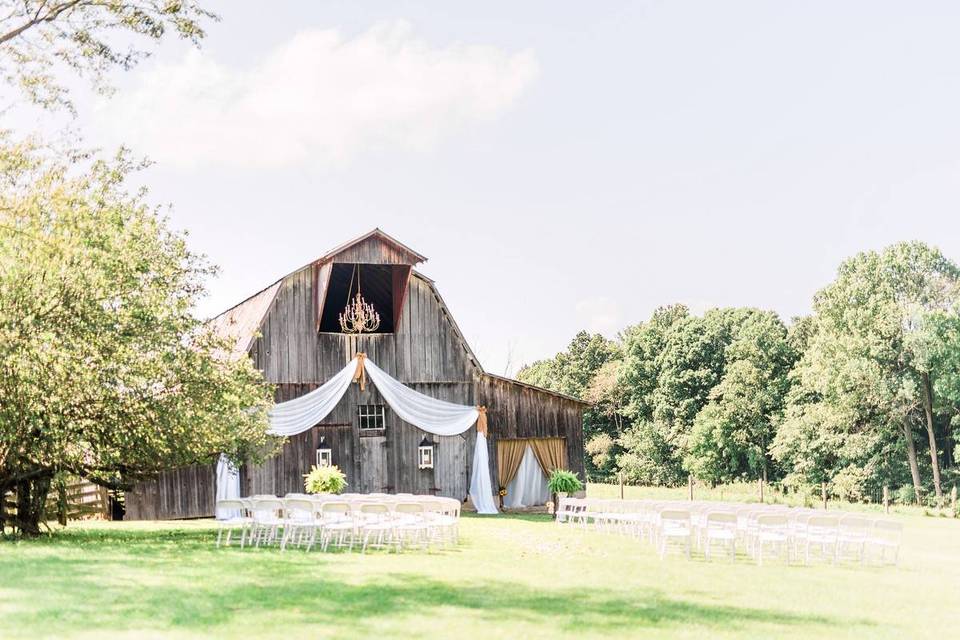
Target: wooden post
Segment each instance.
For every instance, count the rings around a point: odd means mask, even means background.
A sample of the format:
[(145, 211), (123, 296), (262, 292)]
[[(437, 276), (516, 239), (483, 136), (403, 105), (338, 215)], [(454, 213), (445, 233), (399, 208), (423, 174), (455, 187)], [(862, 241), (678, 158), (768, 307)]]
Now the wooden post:
[(760, 478), (759, 480), (758, 478), (758, 483), (759, 499), (761, 503), (764, 503), (764, 482), (762, 478)]
[(692, 475), (688, 475), (688, 498), (690, 501), (694, 501), (693, 486), (694, 483)]
[(954, 517), (958, 517), (957, 508), (957, 498), (958, 494), (956, 485), (954, 485), (951, 491), (951, 508)]
[(827, 510), (827, 503), (828, 499), (827, 494), (827, 483), (822, 481), (821, 485), (821, 489), (823, 508)]
[(620, 495), (620, 499), (623, 500), (624, 498), (624, 477), (621, 471), (618, 475)]
[(889, 491), (889, 487), (886, 485), (884, 485), (883, 490), (883, 505), (885, 513), (889, 514), (890, 510)]

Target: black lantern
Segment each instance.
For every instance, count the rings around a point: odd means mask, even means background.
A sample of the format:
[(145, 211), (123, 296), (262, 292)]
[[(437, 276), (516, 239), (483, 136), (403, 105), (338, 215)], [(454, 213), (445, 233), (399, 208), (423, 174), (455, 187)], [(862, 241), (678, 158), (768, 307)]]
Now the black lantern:
[(434, 469), (434, 443), (425, 436), (418, 447), (418, 469)]
[(332, 466), (332, 449), (327, 444), (324, 437), (320, 436), (319, 445), (316, 451), (316, 465), (319, 467)]

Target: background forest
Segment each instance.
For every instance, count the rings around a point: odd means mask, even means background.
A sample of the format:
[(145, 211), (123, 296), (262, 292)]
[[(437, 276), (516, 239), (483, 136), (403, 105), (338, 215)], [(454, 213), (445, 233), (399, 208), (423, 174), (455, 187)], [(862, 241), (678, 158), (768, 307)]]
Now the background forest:
[(841, 264), (835, 280), (814, 296), (812, 315), (785, 321), (774, 312), (751, 308), (715, 308), (697, 317), (681, 304), (658, 308), (649, 320), (624, 328), (615, 341), (581, 331), (556, 357), (526, 366), (517, 374), (520, 380), (584, 398), (592, 404), (585, 417), (588, 473), (592, 480), (610, 480), (622, 475), (627, 483), (661, 485), (685, 484), (689, 477), (711, 484), (764, 478), (786, 490), (819, 493), (823, 481), (832, 495), (849, 500), (877, 500), (883, 486), (889, 486), (898, 501), (937, 504), (958, 479), (954, 450), (960, 419), (960, 269), (935, 248), (917, 241), (858, 254)]

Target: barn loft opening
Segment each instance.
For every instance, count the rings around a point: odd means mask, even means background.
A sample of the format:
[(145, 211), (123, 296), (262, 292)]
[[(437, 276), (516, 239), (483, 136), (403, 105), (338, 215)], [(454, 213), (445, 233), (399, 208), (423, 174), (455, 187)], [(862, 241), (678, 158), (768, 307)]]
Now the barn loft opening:
[(373, 306), (380, 318), (380, 325), (372, 334), (394, 333), (397, 329), (405, 295), (410, 269), (408, 265), (398, 265), (355, 263), (333, 263), (329, 270), (326, 282), (318, 282), (320, 292), (324, 297), (319, 311), (320, 319), (318, 326), (319, 332), (336, 333), (343, 333), (338, 317), (343, 311), (348, 301), (357, 293), (358, 287), (365, 301)]

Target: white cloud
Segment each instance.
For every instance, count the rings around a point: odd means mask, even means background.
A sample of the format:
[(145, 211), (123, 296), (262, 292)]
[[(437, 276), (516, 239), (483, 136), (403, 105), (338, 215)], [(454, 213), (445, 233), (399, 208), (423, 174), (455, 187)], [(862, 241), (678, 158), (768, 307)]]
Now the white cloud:
[(406, 22), (380, 24), (350, 39), (334, 29), (301, 31), (248, 69), (237, 68), (213, 59), (208, 53), (192, 51), (176, 64), (159, 64), (144, 71), (135, 87), (100, 102), (97, 109), (97, 125), (103, 135), (124, 143), (160, 162), (189, 169), (210, 163), (236, 167), (338, 166), (365, 152), (394, 148), (422, 150), (431, 148), (448, 133), (469, 123), (493, 119), (511, 106), (538, 74), (537, 60), (531, 51), (510, 53), (494, 47), (458, 44), (436, 48), (417, 36)]
[(606, 297), (593, 297), (579, 300), (575, 306), (576, 315), (582, 326), (592, 333), (599, 333), (609, 338), (613, 337), (624, 328), (622, 310), (618, 302)]

